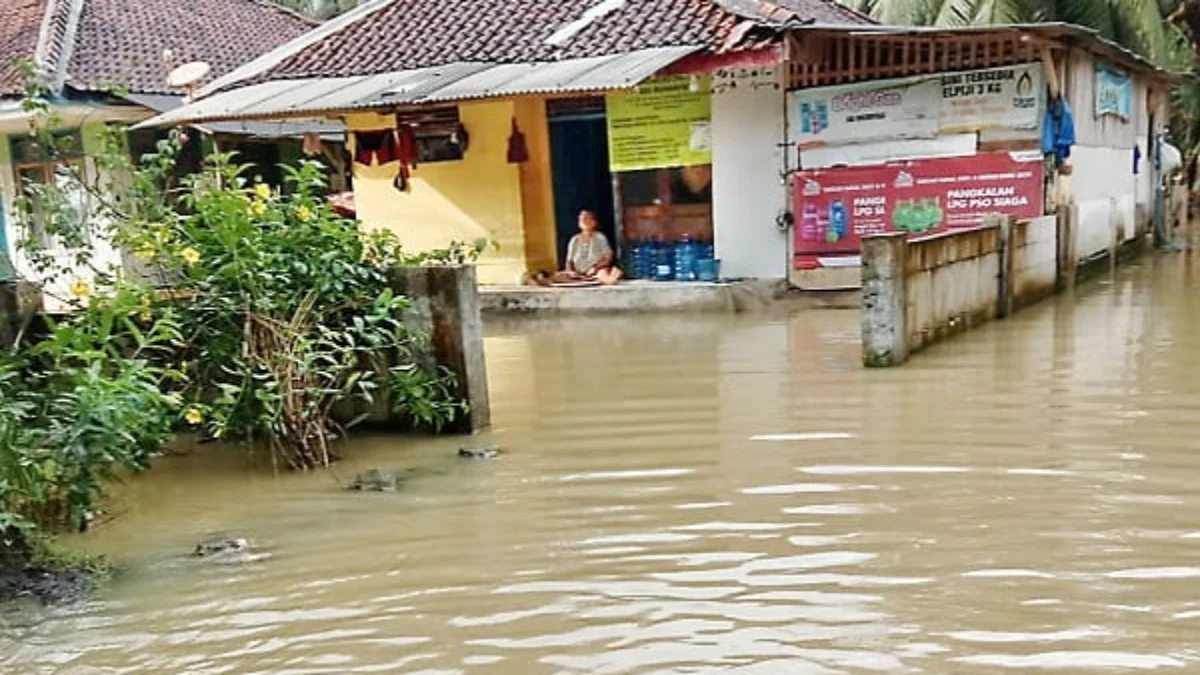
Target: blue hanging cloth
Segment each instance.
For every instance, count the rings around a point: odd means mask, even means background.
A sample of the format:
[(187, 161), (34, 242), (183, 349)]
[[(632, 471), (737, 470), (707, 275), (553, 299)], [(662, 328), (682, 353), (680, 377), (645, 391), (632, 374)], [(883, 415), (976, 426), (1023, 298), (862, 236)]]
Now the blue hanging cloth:
[(1076, 141), (1074, 119), (1068, 102), (1062, 95), (1049, 100), (1046, 108), (1041, 147), (1043, 154), (1054, 154), (1059, 164), (1069, 158), (1073, 147)]

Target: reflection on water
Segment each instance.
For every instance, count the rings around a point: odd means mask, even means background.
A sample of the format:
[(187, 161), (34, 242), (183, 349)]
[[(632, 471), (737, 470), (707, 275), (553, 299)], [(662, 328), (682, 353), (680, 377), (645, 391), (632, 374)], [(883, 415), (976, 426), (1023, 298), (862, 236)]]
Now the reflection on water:
[[(508, 451), (498, 462), (459, 462), (454, 439), (360, 439), (335, 473), (273, 477), (226, 450), (171, 459), (121, 491), (120, 518), (79, 541), (116, 559), (127, 572), (91, 604), (15, 617), (0, 633), (0, 670), (16, 673), (734, 673), (738, 674), (1174, 670), (1200, 673), (1200, 497), (1194, 419), (1199, 402), (1191, 380), (1200, 369), (1200, 308), (1184, 258), (1149, 261), (1071, 299), (1044, 305), (922, 354), (901, 371), (865, 372), (859, 368), (856, 312), (806, 313), (783, 317), (615, 318), (494, 325), (487, 344), (496, 427), (490, 436)], [(197, 540), (220, 532), (251, 537), (264, 554), (241, 565), (210, 566), (186, 556)], [(408, 471), (396, 494), (346, 493), (337, 482), (369, 466)]]

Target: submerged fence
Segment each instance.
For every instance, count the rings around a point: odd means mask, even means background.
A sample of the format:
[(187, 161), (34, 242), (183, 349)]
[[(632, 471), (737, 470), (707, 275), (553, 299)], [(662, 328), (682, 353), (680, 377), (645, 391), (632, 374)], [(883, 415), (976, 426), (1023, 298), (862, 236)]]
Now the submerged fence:
[(902, 233), (868, 236), (863, 239), (862, 345), (864, 366), (885, 367), (900, 365), (919, 350), (992, 319), (1002, 318), (1075, 283), (1081, 268), (1107, 262), (1114, 265), (1122, 249), (1139, 249), (1147, 238), (1144, 230), (1127, 239), (1115, 225), (1109, 246), (1079, 254), (1078, 211), (1064, 206), (1057, 215), (1019, 222), (1003, 216), (992, 217), (981, 226), (910, 240)]

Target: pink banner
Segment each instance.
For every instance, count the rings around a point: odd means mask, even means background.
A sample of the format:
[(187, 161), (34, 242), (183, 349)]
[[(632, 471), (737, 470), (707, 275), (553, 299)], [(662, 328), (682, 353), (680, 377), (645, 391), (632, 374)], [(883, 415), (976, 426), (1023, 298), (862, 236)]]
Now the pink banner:
[(795, 177), (794, 188), (795, 213), (794, 252), (797, 256), (858, 253), (862, 236), (901, 231), (915, 236), (938, 232), (950, 228), (976, 226), (989, 214), (1004, 214), (1023, 219), (1041, 216), (1044, 210), (1043, 163), (1037, 155), (1026, 161), (1004, 152), (963, 157), (908, 161), (874, 166), (837, 168), (799, 172)]

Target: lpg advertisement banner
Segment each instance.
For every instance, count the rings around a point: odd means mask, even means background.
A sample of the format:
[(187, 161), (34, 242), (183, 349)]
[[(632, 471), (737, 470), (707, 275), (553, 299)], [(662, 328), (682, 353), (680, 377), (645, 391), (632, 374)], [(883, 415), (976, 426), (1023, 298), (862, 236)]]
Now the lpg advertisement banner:
[(1041, 64), (1026, 64), (998, 68), (798, 90), (790, 94), (791, 133), (800, 148), (897, 139), (933, 138), (940, 134), (971, 132), (992, 128), (1038, 129), (1043, 115), (1042, 70)]
[(978, 226), (988, 214), (1004, 214), (1024, 219), (1043, 215), (1043, 163), (1037, 152), (1028, 154), (993, 153), (964, 157), (919, 160), (872, 166), (828, 169), (799, 172), (794, 179), (794, 253), (798, 255), (858, 253), (862, 236), (891, 232), (906, 232), (912, 235), (930, 234), (950, 228)]

